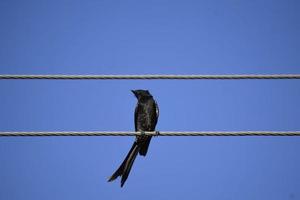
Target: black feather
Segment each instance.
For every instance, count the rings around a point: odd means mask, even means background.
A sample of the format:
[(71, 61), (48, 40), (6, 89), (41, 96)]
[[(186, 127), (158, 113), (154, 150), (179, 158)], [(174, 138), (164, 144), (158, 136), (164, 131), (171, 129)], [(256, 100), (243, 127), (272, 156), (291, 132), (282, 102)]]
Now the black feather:
[[(138, 100), (135, 110), (134, 119), (135, 127), (135, 131), (142, 131), (140, 132), (149, 131), (155, 131), (155, 127), (158, 119), (159, 113), (157, 104), (148, 90), (134, 90), (132, 91)], [(136, 157), (138, 153), (144, 157), (147, 153), (148, 149), (152, 136), (140, 135), (135, 137), (136, 139), (126, 157), (120, 166), (115, 172), (109, 179), (108, 181), (114, 181), (117, 177), (121, 176), (121, 186), (122, 188), (128, 177)]]

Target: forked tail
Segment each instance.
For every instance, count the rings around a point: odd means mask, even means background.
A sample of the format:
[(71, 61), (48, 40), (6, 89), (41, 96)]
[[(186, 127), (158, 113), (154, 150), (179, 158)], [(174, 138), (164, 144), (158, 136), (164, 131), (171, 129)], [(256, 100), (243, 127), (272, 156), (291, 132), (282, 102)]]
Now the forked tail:
[(136, 157), (139, 151), (138, 145), (137, 145), (136, 141), (135, 141), (132, 146), (126, 157), (122, 163), (119, 167), (109, 179), (108, 182), (115, 180), (117, 177), (121, 176), (121, 186), (122, 188), (127, 179), (133, 164)]

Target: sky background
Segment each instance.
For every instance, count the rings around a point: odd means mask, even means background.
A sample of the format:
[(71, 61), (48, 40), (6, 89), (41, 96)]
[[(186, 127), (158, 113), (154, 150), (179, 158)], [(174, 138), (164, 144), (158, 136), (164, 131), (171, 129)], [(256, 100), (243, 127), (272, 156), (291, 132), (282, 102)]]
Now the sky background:
[[(88, 1), (64, 0), (34, 1), (0, 0), (0, 74), (250, 74), (265, 74), (300, 73), (300, 2), (295, 0), (240, 1), (236, 0), (194, 1), (157, 0), (143, 1)], [(265, 200), (300, 199), (300, 137), (159, 137), (152, 140), (147, 157), (138, 157), (124, 187), (120, 188), (120, 180), (110, 183), (105, 182), (125, 157), (133, 142), (133, 137), (111, 137), (0, 137), (0, 199), (18, 200), (89, 199), (207, 199), (218, 200), (222, 199)], [(122, 80), (0, 80), (0, 131), (134, 131), (133, 114), (136, 101), (130, 89), (149, 89), (159, 104), (160, 114), (157, 130), (164, 131), (233, 131), (252, 130), (291, 131), (300, 130), (300, 82), (295, 80)]]

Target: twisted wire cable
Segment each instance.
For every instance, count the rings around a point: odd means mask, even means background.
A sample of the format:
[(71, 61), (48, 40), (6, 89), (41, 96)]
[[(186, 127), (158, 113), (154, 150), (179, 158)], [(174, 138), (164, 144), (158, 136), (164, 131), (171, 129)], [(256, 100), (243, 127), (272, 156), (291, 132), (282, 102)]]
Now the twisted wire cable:
[(121, 131), (49, 131), (42, 132), (40, 131), (38, 132), (0, 132), (0, 137), (9, 136), (7, 137), (16, 136), (134, 136), (139, 135), (164, 136), (300, 136), (300, 131), (191, 131), (166, 131), (158, 132), (160, 131), (152, 132), (143, 132)]
[(0, 79), (48, 79), (48, 80), (52, 79), (71, 80), (81, 80), (85, 79), (90, 80), (88, 79), (94, 80), (92, 79), (103, 80), (110, 80), (117, 79), (115, 80), (142, 79), (146, 79), (150, 80), (155, 79), (177, 79), (181, 80), (212, 79), (221, 79), (225, 80), (240, 79), (300, 79), (300, 74), (269, 74), (264, 75), (260, 74), (256, 74), (234, 75), (236, 74), (228, 75), (7, 75), (3, 74), (5, 75), (0, 75)]
[[(143, 133), (137, 132), (115, 131), (88, 131), (84, 132), (72, 131), (55, 131), (51, 132), (0, 132), (0, 136), (134, 136), (139, 134), (143, 134), (157, 136), (224, 136), (300, 136), (300, 131), (230, 131), (232, 132), (224, 131), (217, 131), (213, 132), (209, 131), (192, 132), (180, 131), (176, 132), (172, 131), (166, 132), (147, 132)], [(0, 75), (0, 79), (54, 79), (68, 80), (89, 79), (110, 80), (115, 79), (119, 80), (134, 79), (180, 79), (185, 80), (192, 79), (300, 79), (300, 74), (282, 74), (260, 75), (256, 75), (251, 74), (247, 75)]]

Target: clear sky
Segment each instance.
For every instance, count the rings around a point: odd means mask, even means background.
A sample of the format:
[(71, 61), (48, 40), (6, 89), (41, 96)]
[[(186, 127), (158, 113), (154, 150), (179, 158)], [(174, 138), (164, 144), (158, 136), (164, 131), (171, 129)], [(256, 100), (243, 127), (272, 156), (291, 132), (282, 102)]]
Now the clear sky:
[[(300, 73), (300, 2), (295, 0), (240, 1), (236, 0), (194, 1), (157, 0), (143, 1), (98, 1), (54, 0), (42, 1), (0, 0), (0, 74), (249, 74)], [(0, 142), (0, 199), (6, 200), (101, 199), (211, 199), (276, 200), (300, 198), (300, 137), (159, 137), (152, 140), (147, 157), (138, 157), (124, 187), (120, 188), (120, 181), (106, 183), (107, 179), (119, 165), (132, 145), (134, 137), (1, 137)], [(134, 131), (133, 114), (136, 101), (130, 89), (149, 89), (160, 106), (160, 117), (156, 130), (167, 131), (222, 131), (261, 130), (286, 131), (300, 130), (300, 82), (296, 80), (198, 80), (106, 81), (0, 80), (0, 131), (94, 131), (98, 130), (125, 131)]]

